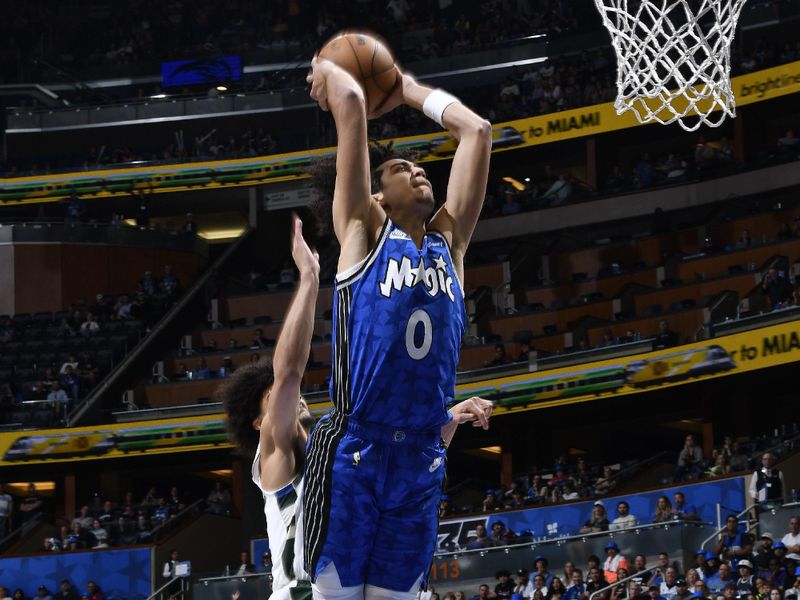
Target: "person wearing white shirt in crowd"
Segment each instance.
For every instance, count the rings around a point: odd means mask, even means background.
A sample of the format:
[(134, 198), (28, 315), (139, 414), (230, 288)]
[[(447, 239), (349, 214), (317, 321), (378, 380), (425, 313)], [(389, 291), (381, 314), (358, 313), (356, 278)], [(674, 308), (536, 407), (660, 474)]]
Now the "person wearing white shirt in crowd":
[(529, 578), (529, 572), (525, 569), (519, 569), (517, 573), (518, 577), (516, 587), (515, 585), (513, 594), (518, 594), (525, 600), (531, 600), (533, 596), (534, 590), (533, 585)]
[(762, 455), (762, 467), (752, 474), (749, 487), (749, 493), (751, 498), (756, 502), (774, 501), (783, 502), (785, 497), (785, 486), (783, 473), (777, 469), (773, 468), (775, 461), (775, 456), (768, 452)]
[(0, 485), (0, 536), (5, 536), (10, 530), (10, 521), (13, 510), (13, 499), (9, 494), (4, 491), (2, 483)]
[(170, 551), (170, 558), (164, 565), (162, 574), (165, 579), (170, 580), (176, 577), (176, 567), (179, 562), (178, 557), (178, 551), (174, 549)]
[(781, 540), (787, 549), (787, 553), (786, 558), (791, 560), (800, 562), (800, 516), (792, 516), (789, 521), (789, 531)]
[(634, 527), (638, 525), (638, 519), (629, 512), (629, 504), (625, 501), (619, 501), (617, 508), (617, 512), (619, 516), (614, 519), (610, 524), (609, 529), (614, 530), (624, 529)]

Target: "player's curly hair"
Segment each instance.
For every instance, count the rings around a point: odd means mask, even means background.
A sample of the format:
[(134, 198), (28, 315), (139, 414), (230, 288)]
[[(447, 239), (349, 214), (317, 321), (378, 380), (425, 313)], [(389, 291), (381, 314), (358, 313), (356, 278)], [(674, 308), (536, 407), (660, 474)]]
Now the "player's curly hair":
[(223, 384), (216, 389), (215, 396), (216, 400), (222, 402), (226, 416), (226, 425), (230, 439), (242, 452), (251, 455), (255, 453), (259, 440), (259, 432), (253, 428), (253, 422), (260, 414), (263, 395), (267, 392), (274, 382), (274, 374), (272, 362), (268, 359), (263, 359), (255, 363), (248, 364), (237, 369), (231, 377), (225, 380)]
[[(313, 162), (309, 170), (317, 197), (311, 206), (312, 211), (318, 224), (328, 230), (332, 229), (332, 206), (336, 177), (336, 152), (319, 157)], [(369, 159), (371, 186), (371, 193), (377, 193), (381, 188), (381, 172), (378, 168), (386, 161), (394, 158), (412, 161), (418, 159), (419, 153), (408, 149), (394, 148), (394, 142), (382, 143), (372, 140), (369, 144)]]

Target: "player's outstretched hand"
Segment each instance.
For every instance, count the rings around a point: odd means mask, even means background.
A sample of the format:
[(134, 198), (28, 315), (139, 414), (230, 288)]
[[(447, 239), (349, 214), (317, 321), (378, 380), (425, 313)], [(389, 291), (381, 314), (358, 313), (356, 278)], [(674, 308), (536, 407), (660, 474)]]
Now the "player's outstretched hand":
[(489, 421), (493, 408), (493, 404), (491, 401), (477, 397), (472, 397), (453, 406), (450, 410), (454, 420), (459, 424), (471, 422), (476, 427), (481, 427), (487, 431), (489, 427)]
[(292, 257), (301, 275), (308, 274), (319, 276), (319, 256), (316, 250), (309, 247), (303, 236), (302, 229), (303, 224), (298, 215), (292, 212)]
[[(330, 111), (330, 103), (329, 92), (334, 95), (340, 90), (348, 89), (356, 92), (363, 98), (363, 89), (349, 73), (331, 61), (314, 56), (311, 62), (311, 68), (306, 78), (307, 83), (311, 83), (310, 97), (319, 104), (320, 108), (325, 111)], [(335, 84), (330, 90), (327, 82), (332, 79)]]

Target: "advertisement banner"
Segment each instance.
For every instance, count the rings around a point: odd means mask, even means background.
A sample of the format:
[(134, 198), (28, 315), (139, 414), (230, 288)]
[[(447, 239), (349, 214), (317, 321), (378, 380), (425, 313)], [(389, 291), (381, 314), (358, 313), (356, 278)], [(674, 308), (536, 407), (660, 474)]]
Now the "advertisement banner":
[[(0, 180), (0, 200), (27, 203), (58, 201), (73, 193), (87, 197), (127, 196), (136, 191), (156, 193), (255, 185), (307, 178), (310, 164), (319, 156), (332, 152), (333, 147), (254, 158), (38, 176)], [(492, 151), (499, 152), (641, 126), (630, 110), (618, 117), (612, 102), (494, 124)], [(739, 107), (800, 92), (800, 60), (732, 78), (732, 85)], [(396, 138), (394, 142), (397, 147), (418, 152), (417, 162), (428, 162), (452, 158), (458, 143), (448, 132)]]
[(593, 401), (608, 397), (645, 392), (800, 361), (800, 322), (793, 321), (659, 351), (538, 372), (461, 385), (456, 388), (456, 402), (477, 395), (496, 402), (495, 414), (545, 408), (587, 401)]
[[(800, 321), (792, 321), (659, 351), (494, 379), (457, 385), (454, 403), (473, 396), (479, 396), (495, 401), (495, 415), (540, 409), (656, 390), (800, 361)], [(61, 462), (79, 460), (115, 458), (146, 453), (150, 454), (202, 450), (232, 446), (227, 437), (223, 414), (137, 423), (52, 430), (41, 430), (0, 433), (0, 466), (34, 462)], [(328, 397), (324, 396), (316, 402), (310, 402), (311, 412), (318, 417), (329, 411), (332, 405)]]
[(111, 458), (140, 455), (202, 450), (218, 447), (231, 447), (222, 414), (198, 418), (194, 417), (154, 421), (52, 430), (30, 430), (0, 434), (0, 466), (36, 462), (61, 462), (92, 459)]
[(0, 582), (11, 591), (20, 587), (28, 598), (36, 598), (39, 585), (44, 585), (53, 597), (60, 591), (60, 581), (69, 580), (78, 596), (87, 592), (86, 583), (92, 580), (102, 587), (102, 594), (108, 598), (139, 598), (143, 600), (151, 595), (151, 547), (112, 550), (66, 552), (20, 557), (0, 558)]
[[(593, 501), (548, 505), (536, 508), (469, 516), (464, 518), (443, 520), (439, 526), (438, 552), (466, 548), (469, 538), (475, 536), (475, 526), (482, 523), (490, 533), (494, 523), (501, 522), (518, 535), (526, 534), (536, 540), (541, 540), (578, 535), (581, 527), (591, 517)], [(644, 525), (652, 523), (658, 497), (666, 494), (672, 503), (672, 494), (678, 490), (685, 494), (687, 503), (696, 506), (700, 521), (717, 524), (717, 504), (722, 504), (726, 513), (737, 513), (745, 508), (745, 481), (743, 477), (718, 480), (655, 491), (604, 498), (602, 500), (610, 521), (617, 517), (616, 506), (620, 499), (629, 503), (629, 513), (637, 518), (639, 524)]]

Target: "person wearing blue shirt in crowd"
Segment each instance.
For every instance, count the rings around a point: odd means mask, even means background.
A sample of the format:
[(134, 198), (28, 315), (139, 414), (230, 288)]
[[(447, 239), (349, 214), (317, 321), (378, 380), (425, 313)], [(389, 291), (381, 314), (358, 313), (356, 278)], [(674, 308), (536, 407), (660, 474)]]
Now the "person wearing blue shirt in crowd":
[(548, 572), (548, 560), (543, 556), (539, 555), (534, 558), (535, 574), (543, 577), (545, 582), (545, 586), (549, 589), (552, 583), (553, 579), (553, 575)]
[(729, 560), (733, 569), (737, 568), (738, 561), (752, 556), (754, 543), (753, 537), (740, 529), (738, 518), (734, 515), (729, 515), (726, 520), (726, 527), (721, 534), (717, 545), (715, 549), (715, 554), (721, 555), (724, 560)]
[(586, 591), (586, 586), (583, 580), (582, 571), (577, 568), (573, 571), (572, 578), (572, 584), (562, 598), (562, 600), (580, 600), (580, 599)]
[(674, 501), (672, 510), (673, 520), (699, 520), (698, 511), (695, 506), (687, 502), (683, 492), (675, 492), (673, 496)]
[(732, 574), (731, 567), (726, 563), (720, 564), (718, 572), (707, 579), (707, 585), (710, 590), (718, 592), (722, 591), (727, 584), (735, 584), (736, 580)]

